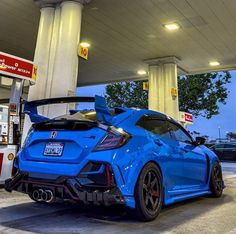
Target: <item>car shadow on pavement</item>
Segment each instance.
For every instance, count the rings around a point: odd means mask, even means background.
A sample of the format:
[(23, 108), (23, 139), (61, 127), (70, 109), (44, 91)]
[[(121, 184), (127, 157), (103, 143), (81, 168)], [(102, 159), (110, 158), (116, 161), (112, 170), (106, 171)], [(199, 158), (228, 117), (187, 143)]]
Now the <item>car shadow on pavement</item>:
[[(12, 229), (12, 230), (40, 233), (90, 233), (95, 231), (96, 233), (117, 232), (115, 233), (124, 232), (136, 232), (149, 233), (153, 230), (163, 231), (167, 231), (171, 228), (181, 225), (190, 220), (202, 215), (202, 214), (233, 200), (231, 196), (225, 194), (220, 198), (203, 197), (192, 199), (172, 205), (163, 208), (160, 214), (156, 220), (147, 223), (139, 222), (133, 218), (123, 207), (115, 206), (108, 207), (100, 206), (83, 206), (76, 204), (55, 204), (51, 205), (31, 203), (27, 203), (6, 207), (0, 209), (0, 227), (5, 227), (8, 231)], [(15, 214), (19, 216), (19, 218), (13, 216), (13, 220), (5, 221), (1, 219), (4, 215), (4, 213), (8, 215), (11, 214)]]

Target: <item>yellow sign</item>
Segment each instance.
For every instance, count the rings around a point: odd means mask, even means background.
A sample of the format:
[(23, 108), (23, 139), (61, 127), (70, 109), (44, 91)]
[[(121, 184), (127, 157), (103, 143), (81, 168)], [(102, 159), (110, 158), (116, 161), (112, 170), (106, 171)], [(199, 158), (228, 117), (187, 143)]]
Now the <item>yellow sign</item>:
[(36, 65), (33, 65), (32, 78), (35, 82), (36, 81), (37, 75), (37, 71), (38, 69)]
[(86, 47), (84, 47), (80, 45), (79, 48), (79, 56), (87, 60), (88, 60), (88, 48)]
[(177, 88), (171, 88), (171, 96), (173, 97), (177, 97), (178, 95), (178, 93)]
[(143, 82), (143, 90), (149, 91), (147, 90), (149, 90), (149, 83), (147, 82)]

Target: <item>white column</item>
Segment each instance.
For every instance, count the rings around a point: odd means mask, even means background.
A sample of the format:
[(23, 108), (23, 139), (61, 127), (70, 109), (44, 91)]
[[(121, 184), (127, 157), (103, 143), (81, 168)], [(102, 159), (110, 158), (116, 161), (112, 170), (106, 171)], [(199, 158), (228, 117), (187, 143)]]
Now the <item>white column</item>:
[[(78, 59), (77, 50), (80, 38), (82, 11), (83, 6), (80, 2), (66, 1), (61, 3), (61, 10), (59, 32), (57, 40), (57, 44), (54, 63), (52, 78), (50, 97), (62, 97), (67, 96), (71, 93), (75, 93), (76, 89), (77, 82), (78, 66)], [(54, 106), (49, 109), (48, 117), (52, 117), (60, 115), (65, 114), (67, 110), (67, 106), (65, 104), (64, 107), (58, 106)]]
[[(53, 75), (54, 63), (56, 54), (56, 50), (57, 46), (58, 38), (60, 23), (61, 10), (60, 6), (57, 6), (55, 10), (54, 20), (53, 25), (53, 32), (51, 40), (50, 51), (49, 63), (50, 65), (48, 69), (48, 72), (46, 92), (45, 98), (50, 98), (51, 96), (51, 90)], [(46, 113), (47, 115), (47, 112)]]
[(173, 118), (177, 120), (179, 119), (179, 109), (178, 96), (173, 96), (171, 92), (172, 89), (176, 89), (178, 92), (177, 77), (177, 65), (178, 59), (174, 57), (165, 57), (167, 58), (162, 58), (147, 60), (146, 61), (149, 65), (149, 109), (162, 112)]
[[(37, 80), (36, 84), (30, 87), (28, 96), (28, 100), (35, 100), (44, 98), (46, 94), (45, 92), (47, 85), (47, 78), (49, 66), (49, 60), (51, 44), (51, 40), (53, 31), (54, 16), (55, 10), (54, 8), (50, 6), (46, 6), (45, 8), (41, 8), (41, 13), (39, 26), (36, 46), (34, 58), (34, 63), (37, 64), (38, 68), (37, 76)], [(28, 116), (26, 114), (23, 131), (22, 139), (24, 140), (31, 125), (31, 122)], [(39, 112), (43, 113), (43, 108), (41, 108)]]
[(177, 74), (177, 65), (174, 63), (168, 63), (170, 64), (165, 64), (163, 65), (164, 69), (165, 90), (165, 95), (164, 100), (165, 104), (165, 113), (173, 118), (177, 120), (179, 120), (179, 108), (178, 95), (176, 96), (172, 96), (171, 91), (172, 89), (176, 89), (178, 93)]
[[(157, 110), (161, 112), (165, 112), (164, 105), (164, 90), (163, 88), (161, 89), (158, 87), (164, 87), (164, 83), (163, 68), (161, 65), (150, 65), (149, 68), (149, 99), (148, 101), (149, 109), (153, 110)], [(158, 89), (158, 93), (157, 91)]]
[(49, 64), (49, 58), (51, 45), (51, 41), (53, 30), (54, 17), (55, 9), (52, 7), (46, 7), (41, 9), (41, 13), (39, 26), (36, 46), (34, 58), (34, 63), (37, 64), (38, 68), (37, 81), (35, 85), (31, 86), (29, 91), (28, 100), (33, 100), (43, 98), (45, 97), (45, 92), (47, 84), (47, 79)]
[[(34, 61), (38, 66), (38, 75), (36, 83), (34, 86), (30, 87), (28, 100), (34, 100), (52, 97), (62, 97), (67, 96), (76, 91), (78, 68), (78, 60), (77, 51), (80, 38), (81, 24), (83, 4), (89, 3), (91, 0), (34, 0), (35, 3), (41, 7), (41, 13)], [(56, 107), (43, 108), (39, 111), (45, 115), (51, 117), (62, 115), (67, 112), (67, 105)], [(26, 134), (31, 125), (31, 121), (26, 117), (23, 134), (23, 139), (25, 139)]]
[[(50, 53), (49, 62), (50, 66), (48, 68), (47, 79), (47, 83), (45, 91), (45, 95), (44, 98), (50, 98), (52, 94), (52, 82), (53, 78), (54, 64), (56, 53), (58, 38), (60, 23), (61, 9), (59, 5), (58, 5), (55, 10), (54, 20), (53, 25), (53, 32), (51, 40)], [(43, 113), (41, 113), (45, 116), (48, 116), (49, 112), (49, 106), (45, 106), (43, 109)]]

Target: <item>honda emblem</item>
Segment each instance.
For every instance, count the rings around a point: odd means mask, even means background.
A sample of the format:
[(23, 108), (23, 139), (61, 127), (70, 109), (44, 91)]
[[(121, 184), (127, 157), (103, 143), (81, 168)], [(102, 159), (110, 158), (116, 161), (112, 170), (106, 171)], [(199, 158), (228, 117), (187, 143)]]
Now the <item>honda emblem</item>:
[(51, 134), (51, 139), (55, 139), (57, 136), (57, 131), (52, 131)]

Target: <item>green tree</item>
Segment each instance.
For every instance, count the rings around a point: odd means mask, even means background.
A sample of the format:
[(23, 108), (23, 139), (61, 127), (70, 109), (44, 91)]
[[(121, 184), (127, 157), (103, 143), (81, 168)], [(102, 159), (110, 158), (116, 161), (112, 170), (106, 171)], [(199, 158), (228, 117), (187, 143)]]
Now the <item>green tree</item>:
[(143, 81), (131, 81), (127, 82), (120, 82), (111, 84), (106, 86), (106, 99), (109, 106), (112, 107), (123, 106), (130, 107), (147, 108), (148, 106), (148, 91), (143, 90)]
[(228, 96), (229, 91), (227, 89), (226, 84), (230, 83), (231, 76), (229, 72), (223, 72), (219, 73), (209, 73), (197, 75), (182, 76), (178, 78), (179, 94), (179, 102), (180, 110), (192, 113), (195, 117), (200, 115), (209, 119), (214, 115), (219, 114), (219, 103), (226, 104), (226, 100)]
[(230, 139), (234, 139), (235, 141), (236, 137), (236, 133), (232, 132), (228, 132), (226, 135), (226, 137)]
[[(195, 75), (182, 76), (178, 77), (179, 97), (179, 102), (180, 110), (191, 113), (196, 117), (201, 116), (205, 117), (209, 119), (214, 115), (219, 114), (219, 103), (226, 104), (226, 100), (228, 96), (229, 91), (227, 89), (226, 84), (230, 83), (231, 76), (229, 72), (222, 72), (218, 73), (210, 73)], [(120, 82), (112, 84), (106, 86), (106, 97), (109, 107), (122, 106), (132, 107), (147, 108), (148, 106), (148, 91), (143, 90), (143, 81), (129, 81), (125, 82)]]

